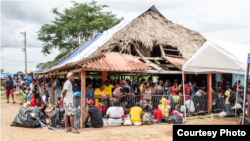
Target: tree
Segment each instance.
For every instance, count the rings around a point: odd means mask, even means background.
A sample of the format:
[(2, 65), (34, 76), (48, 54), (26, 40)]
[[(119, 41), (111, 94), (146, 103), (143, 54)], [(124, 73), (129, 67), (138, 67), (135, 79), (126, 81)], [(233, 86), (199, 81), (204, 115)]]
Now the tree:
[(39, 63), (36, 67), (36, 69), (41, 70), (47, 68), (53, 63), (55, 62), (53, 61), (49, 61), (45, 63)]
[(4, 68), (2, 68), (1, 71), (1, 73), (4, 73)]
[[(67, 8), (61, 14), (56, 7), (52, 11), (56, 16), (54, 21), (52, 21), (52, 24), (44, 24), (38, 32), (38, 40), (43, 41), (43, 45), (42, 54), (46, 55), (51, 53), (52, 49), (59, 49), (59, 51), (68, 53), (77, 47), (93, 38), (94, 35), (99, 32), (102, 32), (114, 26), (120, 22), (124, 18), (116, 18), (116, 15), (111, 12), (104, 12), (103, 9), (109, 6), (105, 5), (97, 5), (97, 1), (93, 1), (89, 3), (78, 3), (73, 1), (73, 7)], [(60, 55), (54, 60), (60, 59), (64, 53)]]
[(15, 74), (21, 74), (19, 73), (25, 74), (21, 71), (19, 71)]

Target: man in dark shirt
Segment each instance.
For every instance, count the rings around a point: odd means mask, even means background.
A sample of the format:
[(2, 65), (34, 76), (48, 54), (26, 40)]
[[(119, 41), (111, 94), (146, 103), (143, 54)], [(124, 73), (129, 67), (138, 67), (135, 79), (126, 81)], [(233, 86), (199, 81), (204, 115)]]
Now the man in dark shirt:
[[(86, 128), (90, 127), (97, 128), (103, 127), (103, 124), (102, 115), (99, 109), (100, 108), (98, 108), (94, 105), (94, 101), (92, 100), (91, 100), (88, 102), (87, 103), (89, 107), (88, 113), (86, 118), (85, 125)], [(89, 123), (88, 121), (89, 117), (91, 117), (91, 121)]]

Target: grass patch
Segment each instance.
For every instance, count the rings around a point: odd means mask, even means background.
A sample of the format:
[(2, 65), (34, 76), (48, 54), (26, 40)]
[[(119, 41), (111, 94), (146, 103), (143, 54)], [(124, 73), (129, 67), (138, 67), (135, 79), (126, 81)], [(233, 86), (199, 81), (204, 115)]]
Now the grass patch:
[(196, 118), (198, 119), (203, 119), (205, 118), (200, 116), (198, 117)]

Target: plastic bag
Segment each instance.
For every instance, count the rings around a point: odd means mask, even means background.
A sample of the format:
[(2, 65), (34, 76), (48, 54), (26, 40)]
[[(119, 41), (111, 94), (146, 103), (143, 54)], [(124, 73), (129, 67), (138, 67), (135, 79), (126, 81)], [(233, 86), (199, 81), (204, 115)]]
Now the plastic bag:
[(241, 109), (243, 107), (238, 103), (236, 103), (234, 107), (231, 108), (233, 109), (237, 108), (235, 109)]
[(227, 116), (227, 113), (224, 111), (223, 111), (219, 114), (219, 118), (220, 116), (222, 118)]
[(126, 115), (125, 119), (124, 117), (124, 121), (123, 125), (127, 126), (132, 125), (132, 123), (130, 119), (130, 115)]
[(186, 110), (186, 108), (183, 104), (180, 109), (181, 112), (185, 112)]
[(79, 109), (75, 109), (76, 111), (74, 118), (74, 126), (78, 129), (82, 128), (80, 126), (81, 121), (80, 123), (81, 114), (81, 110)]
[(183, 123), (183, 120), (181, 116), (173, 114), (174, 115), (170, 115), (165, 121), (165, 122), (170, 123), (174, 123), (179, 124)]
[(103, 119), (103, 126), (108, 126), (108, 120), (107, 119)]

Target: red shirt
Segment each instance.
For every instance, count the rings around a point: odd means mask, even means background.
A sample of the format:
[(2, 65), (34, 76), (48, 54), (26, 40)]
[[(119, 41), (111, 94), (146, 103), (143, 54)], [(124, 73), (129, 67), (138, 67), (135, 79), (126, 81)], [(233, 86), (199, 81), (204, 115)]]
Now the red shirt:
[(38, 101), (37, 103), (35, 97), (34, 99), (34, 94), (31, 95), (30, 107), (36, 107), (34, 106), (39, 104), (39, 103)]
[(176, 88), (174, 87), (172, 87), (171, 90), (172, 95), (177, 95), (176, 91), (175, 93)]
[(162, 111), (160, 109), (156, 109), (154, 112), (155, 119), (160, 120), (162, 120)]
[(185, 84), (184, 87), (186, 90), (187, 94), (185, 95), (189, 95), (190, 93), (190, 89), (191, 89), (188, 84)]

